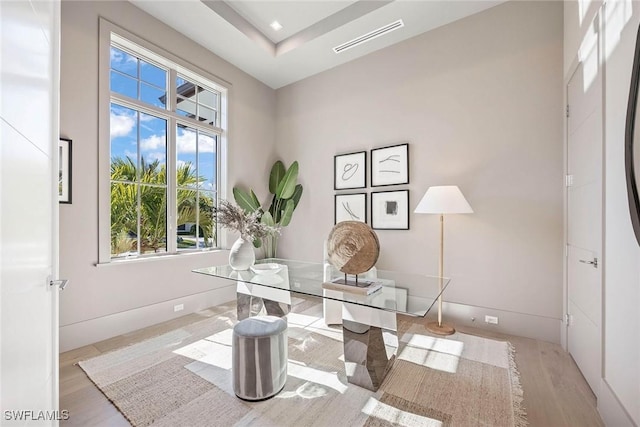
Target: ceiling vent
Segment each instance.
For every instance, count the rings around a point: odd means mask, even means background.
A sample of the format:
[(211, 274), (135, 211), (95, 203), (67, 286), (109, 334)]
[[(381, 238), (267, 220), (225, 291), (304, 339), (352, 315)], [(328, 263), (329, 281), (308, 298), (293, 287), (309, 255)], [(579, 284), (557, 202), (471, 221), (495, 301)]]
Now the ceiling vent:
[(402, 19), (396, 21), (379, 28), (368, 33), (353, 39), (349, 41), (339, 45), (333, 48), (334, 52), (337, 54), (357, 46), (400, 28), (404, 26)]

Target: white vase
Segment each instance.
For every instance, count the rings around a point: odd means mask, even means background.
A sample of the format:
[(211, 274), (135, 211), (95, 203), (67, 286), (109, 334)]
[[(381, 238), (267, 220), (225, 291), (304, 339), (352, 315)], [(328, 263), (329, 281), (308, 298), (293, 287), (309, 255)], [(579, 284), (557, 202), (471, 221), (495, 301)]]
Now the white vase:
[(252, 241), (246, 240), (241, 237), (234, 242), (231, 248), (229, 256), (229, 265), (235, 270), (248, 270), (255, 262), (255, 255)]

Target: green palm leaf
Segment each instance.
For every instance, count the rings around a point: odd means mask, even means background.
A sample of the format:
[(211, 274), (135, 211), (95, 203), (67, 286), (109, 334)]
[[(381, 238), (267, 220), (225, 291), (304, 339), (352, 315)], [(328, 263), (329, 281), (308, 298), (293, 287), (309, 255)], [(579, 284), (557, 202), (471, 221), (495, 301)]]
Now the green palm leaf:
[(275, 194), (278, 187), (285, 174), (286, 170), (285, 166), (282, 162), (278, 160), (274, 164), (271, 170), (269, 180), (269, 190), (271, 194)]
[(289, 199), (286, 203), (282, 215), (280, 223), (281, 226), (288, 226), (292, 218), (293, 213), (295, 208), (295, 204), (293, 200)]
[(237, 188), (233, 188), (234, 199), (238, 205), (247, 212), (251, 213), (260, 208), (259, 202), (258, 204), (256, 199), (249, 194), (245, 191), (241, 189), (236, 187)]
[(284, 199), (288, 199), (292, 197), (294, 193), (297, 181), (298, 171), (299, 166), (297, 161), (294, 161), (285, 174), (277, 188), (275, 195), (279, 198)]

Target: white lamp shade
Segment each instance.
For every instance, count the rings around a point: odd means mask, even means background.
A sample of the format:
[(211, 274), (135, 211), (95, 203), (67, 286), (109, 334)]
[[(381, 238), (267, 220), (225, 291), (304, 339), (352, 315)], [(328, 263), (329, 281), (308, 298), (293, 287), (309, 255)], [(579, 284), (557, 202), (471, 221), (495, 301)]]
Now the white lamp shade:
[(473, 213), (473, 210), (458, 187), (454, 186), (434, 186), (429, 188), (417, 206), (414, 213), (440, 214), (450, 214)]

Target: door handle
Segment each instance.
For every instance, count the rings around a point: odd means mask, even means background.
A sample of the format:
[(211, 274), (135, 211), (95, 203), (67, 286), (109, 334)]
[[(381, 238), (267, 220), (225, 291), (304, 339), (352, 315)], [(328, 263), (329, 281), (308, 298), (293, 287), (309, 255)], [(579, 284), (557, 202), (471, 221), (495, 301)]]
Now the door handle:
[(50, 280), (49, 285), (52, 286), (59, 286), (61, 292), (62, 291), (63, 291), (67, 285), (69, 281), (68, 279), (60, 279), (58, 280)]
[(582, 263), (586, 264), (593, 265), (594, 268), (598, 268), (598, 260), (599, 259), (595, 258), (591, 261), (585, 260), (580, 259), (579, 262)]

